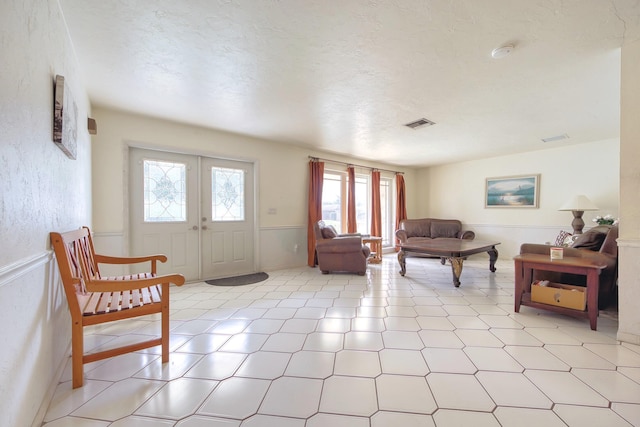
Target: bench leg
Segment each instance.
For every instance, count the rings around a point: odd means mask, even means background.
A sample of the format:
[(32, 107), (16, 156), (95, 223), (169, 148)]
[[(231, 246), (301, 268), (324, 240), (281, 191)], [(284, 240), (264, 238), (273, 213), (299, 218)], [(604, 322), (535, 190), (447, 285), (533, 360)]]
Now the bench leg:
[(169, 361), (169, 284), (162, 284), (162, 305), (161, 322), (162, 354), (162, 362), (165, 363)]
[(83, 327), (81, 321), (72, 321), (72, 389), (83, 387), (83, 358), (84, 354), (83, 341)]

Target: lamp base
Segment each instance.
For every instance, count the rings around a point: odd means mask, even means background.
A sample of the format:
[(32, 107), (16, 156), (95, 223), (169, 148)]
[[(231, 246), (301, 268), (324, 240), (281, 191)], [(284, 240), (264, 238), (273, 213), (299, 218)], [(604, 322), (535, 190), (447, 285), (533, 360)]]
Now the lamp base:
[(574, 217), (574, 218), (571, 224), (573, 228), (573, 234), (581, 234), (583, 233), (583, 229), (585, 224), (583, 219), (582, 218), (584, 211), (579, 211), (574, 210), (572, 213)]

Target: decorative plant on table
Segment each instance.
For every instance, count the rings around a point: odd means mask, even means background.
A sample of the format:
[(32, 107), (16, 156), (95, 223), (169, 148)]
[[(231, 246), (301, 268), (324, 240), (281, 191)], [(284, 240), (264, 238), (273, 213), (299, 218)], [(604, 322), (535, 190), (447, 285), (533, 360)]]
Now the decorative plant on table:
[(611, 215), (608, 214), (603, 217), (598, 215), (592, 220), (599, 225), (617, 225), (619, 221)]

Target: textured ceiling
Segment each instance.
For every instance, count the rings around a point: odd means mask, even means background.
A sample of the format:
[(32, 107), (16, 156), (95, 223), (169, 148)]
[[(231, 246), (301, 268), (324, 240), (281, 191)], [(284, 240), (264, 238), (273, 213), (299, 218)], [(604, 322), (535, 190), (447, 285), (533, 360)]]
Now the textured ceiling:
[[(361, 158), (408, 166), (425, 166), (619, 137), (620, 46), (640, 39), (640, 0), (182, 0), (59, 0), (71, 35), (92, 104), (334, 152)], [(491, 59), (491, 50), (508, 42), (516, 46), (512, 54), (502, 59)], [(423, 117), (435, 122), (435, 126), (411, 129), (402, 125)], [(540, 139), (566, 133), (571, 138), (544, 144)]]

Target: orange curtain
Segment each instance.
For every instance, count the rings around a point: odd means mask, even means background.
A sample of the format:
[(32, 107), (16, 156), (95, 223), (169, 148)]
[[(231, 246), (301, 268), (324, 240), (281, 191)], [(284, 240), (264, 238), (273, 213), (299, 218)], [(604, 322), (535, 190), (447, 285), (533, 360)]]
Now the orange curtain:
[(355, 178), (355, 169), (353, 166), (349, 165), (347, 169), (348, 173), (348, 183), (347, 206), (347, 233), (357, 233), (356, 208), (355, 189), (356, 185)]
[(324, 163), (312, 159), (309, 163), (309, 180), (308, 209), (308, 265), (313, 268), (317, 264), (315, 254), (315, 245), (316, 241), (314, 231), (314, 224), (318, 221), (322, 219), (322, 197), (323, 183)]
[[(396, 220), (395, 224), (398, 231), (400, 225), (400, 221), (407, 218), (406, 207), (406, 196), (405, 183), (403, 175), (397, 172), (396, 177), (396, 193), (397, 197), (396, 202)], [(396, 238), (396, 251), (400, 250), (399, 249), (399, 242)]]
[(372, 211), (371, 228), (371, 235), (380, 237), (382, 236), (381, 213), (380, 190), (380, 171), (374, 169), (371, 174), (372, 182), (372, 206), (371, 213)]

